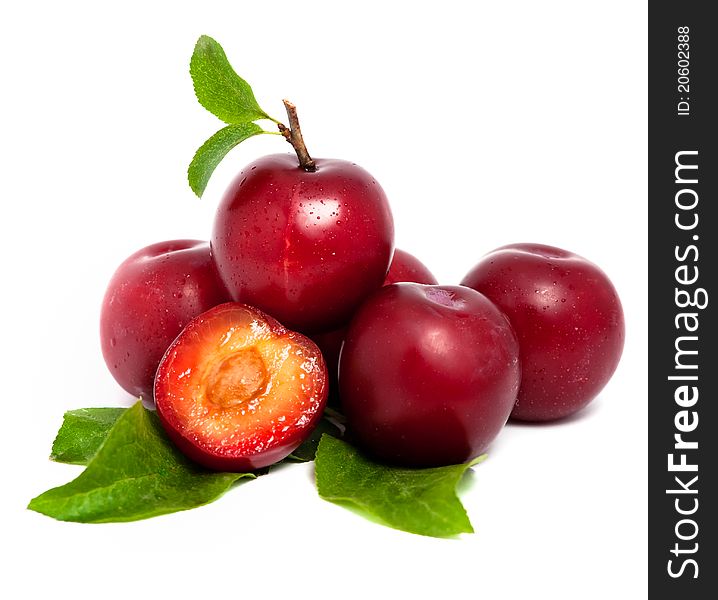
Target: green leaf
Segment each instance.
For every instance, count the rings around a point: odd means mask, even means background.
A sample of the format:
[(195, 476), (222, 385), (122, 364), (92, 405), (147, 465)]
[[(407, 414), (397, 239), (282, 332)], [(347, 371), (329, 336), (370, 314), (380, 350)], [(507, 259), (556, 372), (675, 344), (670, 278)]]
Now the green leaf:
[[(65, 413), (62, 425), (53, 444), (51, 459), (63, 463), (82, 465), (87, 465), (94, 456), (104, 441), (113, 425), (127, 409), (123, 408), (85, 408), (69, 411)], [(342, 437), (343, 431), (342, 426), (336, 423), (334, 419), (329, 418), (325, 415), (309, 436), (286, 460), (298, 462), (313, 462), (321, 437), (324, 433), (337, 437)]]
[(192, 508), (206, 504), (216, 499), (240, 478), (255, 476), (248, 473), (217, 473), (204, 470), (185, 458), (168, 440), (155, 413), (146, 409), (138, 402), (120, 416), (86, 469), (74, 480), (63, 486), (52, 489), (33, 499), (28, 508), (59, 520), (92, 523), (132, 521)]
[(473, 529), (463, 506), (456, 495), (456, 487), (466, 469), (486, 458), (482, 456), (467, 464), (425, 469), (396, 468), (376, 463), (363, 456), (349, 444), (325, 434), (320, 441), (315, 460), (316, 481), (319, 495), (329, 501), (348, 504), (365, 511), (392, 527), (409, 532), (428, 536), (445, 537), (465, 533), (473, 533)]
[(197, 99), (204, 108), (228, 124), (241, 124), (263, 119), (273, 120), (259, 106), (248, 83), (237, 74), (230, 64), (220, 44), (210, 37), (203, 34), (197, 41), (190, 63), (190, 71)]
[(208, 139), (197, 151), (188, 168), (188, 178), (190, 187), (198, 197), (201, 197), (205, 190), (211, 176), (217, 166), (229, 151), (245, 140), (258, 134), (265, 133), (259, 126), (253, 123), (246, 123), (239, 125), (230, 125), (220, 130)]
[(333, 421), (323, 416), (319, 423), (305, 441), (287, 457), (287, 460), (293, 460), (299, 462), (309, 462), (314, 460), (321, 439), (324, 434), (335, 437), (341, 437), (343, 433), (342, 429)]
[(66, 412), (63, 419), (63, 423), (54, 441), (50, 458), (58, 462), (82, 465), (87, 465), (94, 456), (106, 438), (108, 433), (117, 420), (128, 409), (122, 408), (86, 408)]

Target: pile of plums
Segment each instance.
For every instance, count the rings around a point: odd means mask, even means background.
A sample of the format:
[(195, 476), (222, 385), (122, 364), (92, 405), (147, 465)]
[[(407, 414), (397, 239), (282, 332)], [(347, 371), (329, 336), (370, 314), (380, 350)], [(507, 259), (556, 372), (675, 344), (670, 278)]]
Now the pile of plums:
[(153, 400), (168, 435), (187, 456), (212, 469), (242, 471), (265, 467), (287, 456), (309, 435), (322, 415), (330, 393), (346, 416), (348, 434), (366, 453), (390, 464), (425, 467), (465, 462), (484, 451), (509, 419), (543, 421), (563, 418), (583, 408), (601, 391), (617, 367), (624, 343), (624, 319), (618, 295), (608, 278), (596, 265), (570, 252), (539, 244), (513, 244), (485, 255), (459, 285), (441, 285), (417, 258), (394, 247), (393, 219), (386, 196), (377, 181), (361, 167), (342, 160), (316, 159), (316, 171), (307, 172), (288, 154), (267, 156), (248, 165), (233, 181), (219, 205), (210, 242), (183, 240), (154, 244), (130, 256), (115, 272), (105, 296), (101, 316), (101, 341), (105, 361), (118, 383), (131, 394)]

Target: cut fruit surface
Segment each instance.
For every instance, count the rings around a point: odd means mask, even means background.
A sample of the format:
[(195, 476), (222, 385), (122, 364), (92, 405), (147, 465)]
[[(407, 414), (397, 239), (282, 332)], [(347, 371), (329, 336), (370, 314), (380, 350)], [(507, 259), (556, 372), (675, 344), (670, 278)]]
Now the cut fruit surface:
[(225, 303), (210, 310), (191, 321), (167, 351), (160, 364), (155, 382), (155, 399), (159, 416), (170, 437), (187, 456), (209, 468), (230, 471), (247, 471), (267, 466), (285, 458), (307, 437), (321, 416), (328, 392), (326, 365), (317, 346), (303, 335), (287, 330), (273, 318), (250, 306), (238, 303)]

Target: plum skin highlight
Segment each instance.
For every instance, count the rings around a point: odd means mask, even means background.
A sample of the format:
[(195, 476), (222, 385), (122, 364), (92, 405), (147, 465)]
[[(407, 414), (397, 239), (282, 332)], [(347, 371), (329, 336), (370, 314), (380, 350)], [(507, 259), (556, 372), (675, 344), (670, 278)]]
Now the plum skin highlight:
[(367, 171), (350, 162), (334, 159), (315, 159), (316, 171), (308, 172), (299, 167), (294, 156), (279, 154), (263, 157), (246, 166), (236, 177), (225, 193), (217, 211), (210, 245), (218, 271), (233, 300), (259, 307), (290, 328), (310, 334), (330, 330), (346, 323), (365, 298), (382, 285), (390, 265), (394, 243), (393, 220), (386, 196), (378, 183)]
[(477, 456), (486, 449), (504, 426), (514, 405), (520, 381), (519, 343), (506, 316), (482, 294), (462, 286), (439, 286), (399, 283), (384, 287), (369, 298), (351, 321), (340, 358), (339, 381), (341, 400), (351, 431), (363, 449), (386, 463), (414, 467), (429, 467), (461, 463)]
[(512, 419), (527, 421), (549, 421), (566, 417), (582, 409), (595, 398), (611, 378), (620, 360), (625, 340), (625, 327), (623, 311), (616, 289), (603, 271), (585, 258), (559, 248), (538, 244), (512, 244), (489, 252), (467, 275), (461, 283), (486, 295), (508, 316), (519, 339), (522, 365), (522, 381)]
[(131, 395), (151, 401), (155, 374), (158, 365), (167, 348), (190, 320), (205, 311), (228, 300), (228, 295), (217, 275), (211, 257), (208, 243), (196, 240), (173, 240), (150, 245), (134, 253), (121, 264), (111, 278), (102, 303), (100, 321), (100, 333), (102, 353), (108, 368), (118, 384)]

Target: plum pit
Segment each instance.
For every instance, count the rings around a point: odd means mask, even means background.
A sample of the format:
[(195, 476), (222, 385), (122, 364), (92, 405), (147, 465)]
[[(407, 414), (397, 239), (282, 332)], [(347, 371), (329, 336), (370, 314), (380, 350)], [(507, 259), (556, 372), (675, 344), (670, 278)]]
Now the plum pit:
[(241, 349), (229, 356), (214, 363), (210, 369), (205, 381), (206, 397), (209, 402), (221, 408), (233, 408), (247, 403), (261, 395), (266, 389), (269, 378), (266, 364), (261, 355), (254, 347)]

